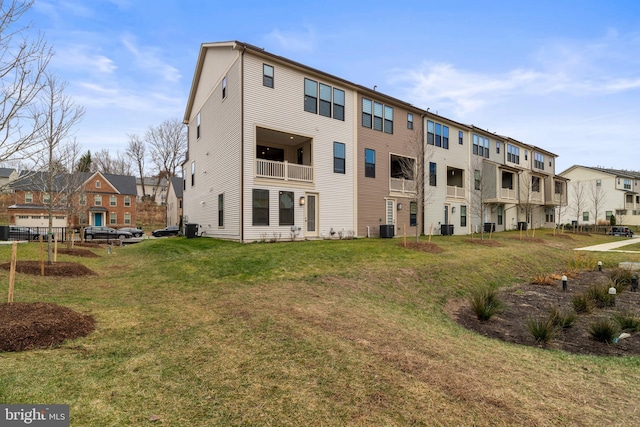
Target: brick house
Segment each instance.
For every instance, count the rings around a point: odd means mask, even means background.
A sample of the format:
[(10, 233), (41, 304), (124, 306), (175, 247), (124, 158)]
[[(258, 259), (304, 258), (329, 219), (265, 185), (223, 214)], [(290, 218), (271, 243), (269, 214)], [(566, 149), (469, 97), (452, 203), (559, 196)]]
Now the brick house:
[[(99, 173), (101, 172), (89, 173), (63, 174), (57, 175), (53, 181), (53, 192), (49, 195), (46, 191), (46, 174), (41, 172), (25, 173), (11, 185), (14, 192), (14, 204), (9, 207), (9, 224), (36, 227), (48, 226), (48, 203), (53, 197), (53, 226), (57, 227), (94, 225), (99, 226), (104, 225), (116, 228), (136, 226), (136, 184), (135, 177)], [(67, 204), (68, 197), (73, 199)]]

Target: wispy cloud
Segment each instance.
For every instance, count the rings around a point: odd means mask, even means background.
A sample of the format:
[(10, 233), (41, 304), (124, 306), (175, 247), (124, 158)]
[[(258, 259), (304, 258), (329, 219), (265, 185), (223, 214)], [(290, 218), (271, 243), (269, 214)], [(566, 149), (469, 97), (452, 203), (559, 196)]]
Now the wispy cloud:
[(95, 53), (95, 47), (84, 45), (71, 45), (69, 46), (64, 46), (56, 51), (54, 59), (57, 68), (71, 70), (75, 72), (82, 71), (87, 71), (90, 73), (107, 74), (111, 74), (115, 72), (117, 68), (113, 60), (103, 55)]
[(160, 57), (160, 52), (158, 48), (146, 46), (140, 48), (137, 46), (135, 37), (129, 34), (125, 34), (121, 40), (128, 52), (134, 56), (134, 60), (136, 65), (141, 68), (147, 73), (159, 75), (165, 80), (171, 82), (176, 82), (180, 80), (182, 76), (177, 68), (163, 61)]
[(312, 27), (307, 27), (301, 31), (283, 31), (276, 28), (264, 37), (266, 43), (272, 46), (271, 50), (278, 51), (284, 51), (288, 53), (294, 52), (299, 53), (308, 53), (313, 51), (316, 45), (317, 40), (317, 36)]

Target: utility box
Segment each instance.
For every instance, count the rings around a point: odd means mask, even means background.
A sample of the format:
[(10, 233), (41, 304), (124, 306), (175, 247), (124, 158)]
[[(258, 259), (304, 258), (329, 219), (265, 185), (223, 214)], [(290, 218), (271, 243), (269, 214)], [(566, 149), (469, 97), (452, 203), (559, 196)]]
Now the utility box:
[(0, 226), (0, 240), (3, 241), (8, 241), (9, 239), (9, 231), (10, 229), (8, 225), (6, 226), (2, 225), (4, 226)]
[(394, 236), (394, 225), (392, 224), (387, 224), (383, 225), (380, 225), (380, 237), (383, 238), (393, 238)]
[(518, 222), (518, 230), (527, 230), (527, 223), (525, 222)]
[(193, 238), (197, 237), (198, 224), (192, 223), (187, 223), (186, 226), (186, 237), (189, 238)]
[(441, 224), (441, 235), (453, 235), (454, 233), (454, 225), (452, 224)]
[(495, 232), (495, 223), (484, 223), (484, 232)]

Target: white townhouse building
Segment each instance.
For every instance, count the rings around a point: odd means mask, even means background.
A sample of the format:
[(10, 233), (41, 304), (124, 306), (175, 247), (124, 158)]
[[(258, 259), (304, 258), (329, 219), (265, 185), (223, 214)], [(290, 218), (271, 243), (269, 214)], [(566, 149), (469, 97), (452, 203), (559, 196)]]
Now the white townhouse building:
[(640, 226), (640, 172), (598, 167), (593, 167), (574, 165), (564, 171), (560, 175), (570, 180), (568, 203), (567, 207), (564, 211), (561, 219), (563, 223), (571, 223), (576, 222), (581, 225), (608, 225), (612, 216), (616, 216), (616, 224), (631, 226)]
[(183, 191), (184, 223), (198, 224), (198, 234), (246, 242), (259, 240), (317, 238), (339, 232), (354, 232), (356, 228), (355, 147), (354, 109), (355, 92), (348, 82), (267, 52), (244, 42), (202, 43), (183, 121), (188, 127), (188, 151), (183, 167)]

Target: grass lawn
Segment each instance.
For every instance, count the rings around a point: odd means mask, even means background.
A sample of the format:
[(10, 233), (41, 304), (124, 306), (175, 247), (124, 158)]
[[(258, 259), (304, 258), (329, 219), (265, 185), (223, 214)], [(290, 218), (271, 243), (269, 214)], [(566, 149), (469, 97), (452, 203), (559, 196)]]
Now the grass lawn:
[[(74, 279), (16, 275), (15, 301), (50, 301), (96, 317), (96, 332), (55, 349), (0, 354), (0, 403), (69, 403), (72, 426), (166, 425), (171, 426), (292, 425), (392, 425), (467, 426), (502, 425), (535, 426), (640, 425), (638, 376), (640, 357), (594, 357), (508, 344), (483, 337), (459, 327), (444, 314), (443, 305), (448, 299), (467, 296), (475, 287), (500, 287), (533, 280), (534, 276), (603, 263), (607, 269), (622, 261), (640, 262), (640, 254), (575, 252), (571, 249), (613, 240), (610, 236), (554, 235), (538, 230), (534, 239), (521, 239), (516, 231), (492, 235), (500, 246), (482, 245), (463, 236), (438, 236), (431, 239), (443, 252), (429, 253), (402, 248), (400, 239), (379, 239), (241, 244), (204, 238), (151, 239), (126, 247), (94, 250), (100, 258), (75, 258), (59, 254), (58, 260), (80, 262), (98, 273), (96, 277)], [(18, 259), (39, 259), (37, 244), (19, 244)], [(0, 269), (2, 299), (6, 301), (9, 273)], [(0, 260), (9, 261), (10, 246), (1, 245)]]

